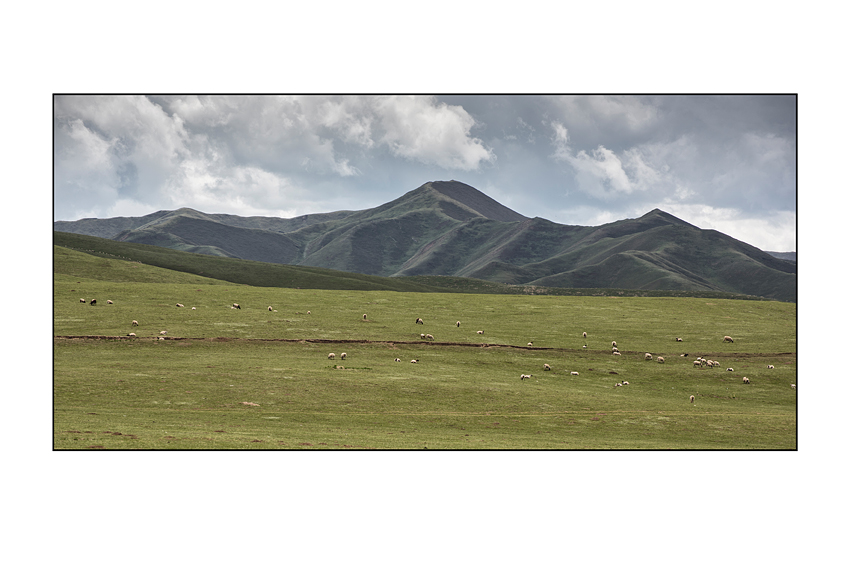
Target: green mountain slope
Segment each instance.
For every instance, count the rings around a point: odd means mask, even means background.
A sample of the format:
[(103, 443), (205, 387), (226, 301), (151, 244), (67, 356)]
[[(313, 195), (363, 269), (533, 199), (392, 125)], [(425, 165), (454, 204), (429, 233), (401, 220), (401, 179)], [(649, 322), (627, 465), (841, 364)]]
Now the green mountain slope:
[(541, 218), (526, 218), (464, 183), (432, 181), (377, 208), (284, 219), (207, 214), (189, 209), (157, 213), (136, 219), (86, 219), (72, 223), (54, 223), (54, 230), (110, 234), (108, 238), (215, 256), (333, 270), (376, 276), (432, 276), (465, 277), (512, 285), (653, 290), (685, 290), (756, 295), (787, 301), (796, 301), (796, 262), (789, 262), (713, 230), (702, 230), (657, 208), (637, 219), (627, 219), (595, 227), (561, 225)]

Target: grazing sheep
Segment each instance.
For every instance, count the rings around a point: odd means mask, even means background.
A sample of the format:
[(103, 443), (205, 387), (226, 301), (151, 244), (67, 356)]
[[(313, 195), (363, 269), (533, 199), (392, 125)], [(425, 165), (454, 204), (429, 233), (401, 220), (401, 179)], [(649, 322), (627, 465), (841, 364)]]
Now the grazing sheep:
[(700, 367), (701, 365), (701, 360), (699, 359), (695, 359), (693, 363), (693, 366), (696, 367)]
[(616, 347), (612, 347), (612, 352), (619, 352), (619, 349)]
[(232, 306), (233, 309), (241, 309), (241, 306), (237, 303), (233, 303)]
[(483, 331), (482, 330), (478, 330), (477, 333), (478, 334), (483, 334)]
[(675, 338), (676, 342), (683, 342), (683, 339), (680, 337)]
[(689, 397), (691, 403), (694, 403), (695, 401), (695, 396), (693, 395), (691, 395), (690, 398)]
[(582, 334), (585, 339), (587, 338), (587, 334), (586, 332), (582, 332), (584, 333)]
[(587, 345), (586, 344), (581, 348), (586, 349), (587, 347)]
[(624, 384), (620, 383), (616, 383), (615, 386), (616, 387), (620, 387)]
[(653, 358), (654, 357), (650, 354), (652, 353), (645, 353), (645, 360), (651, 361)]
[(774, 365), (768, 365), (767, 368), (769, 369), (773, 369), (775, 368)]
[(531, 375), (521, 374), (521, 380), (528, 379), (529, 379), (533, 376)]
[(311, 312), (309, 309), (307, 312), (308, 315), (312, 313)]
[(342, 360), (345, 360), (347, 356), (347, 353), (343, 352), (340, 356)]
[(401, 362), (401, 359), (400, 358), (396, 358), (395, 357), (394, 362)]
[(664, 357), (660, 356), (657, 357), (657, 362), (660, 363), (664, 363), (665, 360)]
[(363, 319), (366, 320), (367, 320), (367, 314), (363, 314)]
[(550, 365), (548, 364), (544, 364), (544, 371), (550, 371), (551, 369)]
[(733, 368), (729, 367), (731, 368), (727, 368), (726, 370), (731, 372), (734, 371)]
[(158, 340), (165, 340), (165, 337), (160, 336), (159, 338), (158, 336)]
[(628, 381), (624, 381), (622, 382), (623, 386), (625, 386), (629, 385), (629, 382)]
[(80, 303), (84, 303), (86, 302), (84, 298), (80, 298)]
[(136, 337), (136, 334), (132, 332), (127, 334), (128, 337)]
[(335, 359), (335, 353), (332, 352), (328, 354), (328, 359)]
[(177, 303), (176, 306), (177, 307), (181, 308), (185, 306), (184, 305), (180, 303)]
[(457, 321), (456, 324), (457, 327), (459, 328), (461, 324), (461, 322), (459, 321)]
[(192, 308), (191, 306), (191, 310), (196, 310), (196, 307), (193, 306)]
[(423, 340), (425, 339), (425, 334), (420, 333), (422, 334), (420, 334), (420, 339)]
[(621, 356), (621, 353), (617, 351), (616, 351), (612, 353), (614, 355)]
[(742, 380), (744, 384), (749, 384), (750, 382), (751, 381), (747, 378), (749, 377), (744, 376)]
[(571, 373), (569, 374), (576, 376), (580, 374), (576, 371), (571, 371)]
[(92, 299), (90, 303), (91, 306), (96, 305), (96, 299)]
[(268, 306), (268, 311), (273, 311), (273, 310), (272, 306)]
[(160, 330), (160, 335), (166, 335), (167, 333), (167, 331), (166, 330), (162, 330), (161, 332)]
[(616, 341), (612, 341), (612, 347), (616, 347), (617, 345)]
[(417, 318), (415, 322), (415, 324), (420, 324), (424, 325), (424, 321), (420, 318)]
[(113, 304), (113, 301), (111, 300), (107, 300), (107, 304)]
[(794, 389), (796, 389), (796, 384), (791, 384), (791, 388)]
[(419, 359), (413, 359), (409, 362), (412, 363), (418, 363)]
[(139, 324), (137, 320), (133, 320), (132, 322), (132, 326), (138, 326)]
[(726, 342), (734, 342), (732, 338), (733, 337), (728, 336), (724, 336), (723, 341)]
[(434, 336), (430, 334), (426, 334), (425, 337), (428, 340), (434, 340)]

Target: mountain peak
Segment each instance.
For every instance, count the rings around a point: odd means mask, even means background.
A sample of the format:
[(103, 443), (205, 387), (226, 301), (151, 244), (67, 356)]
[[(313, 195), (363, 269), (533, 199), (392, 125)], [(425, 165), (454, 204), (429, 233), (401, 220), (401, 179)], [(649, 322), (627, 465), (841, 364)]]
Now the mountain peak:
[(451, 200), (462, 205), (484, 217), (493, 220), (505, 222), (510, 222), (526, 220), (526, 217), (501, 204), (475, 188), (459, 181), (452, 180), (448, 181), (434, 181), (424, 184), (420, 189), (430, 189)]

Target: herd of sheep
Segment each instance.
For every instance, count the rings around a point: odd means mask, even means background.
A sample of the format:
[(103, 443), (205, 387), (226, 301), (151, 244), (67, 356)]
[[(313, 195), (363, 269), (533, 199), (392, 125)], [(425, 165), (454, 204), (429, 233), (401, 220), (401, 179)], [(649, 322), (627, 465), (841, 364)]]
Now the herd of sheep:
[[(708, 367), (712, 368), (722, 365), (718, 361), (707, 359), (699, 356), (693, 360), (693, 367), (698, 368)], [(654, 360), (659, 363), (664, 363), (666, 359), (662, 356), (654, 356), (647, 352), (644, 356), (644, 360), (649, 361)], [(611, 342), (612, 355), (621, 356), (616, 340)], [(420, 340), (433, 341), (435, 337), (429, 333), (420, 333)], [(521, 373), (520, 381), (533, 378), (532, 374)], [(629, 381), (620, 381), (613, 386), (620, 387), (629, 385)], [(722, 340), (731, 343), (735, 342), (731, 336), (725, 335)], [(544, 362), (543, 371), (552, 371), (552, 366)], [(423, 318), (417, 317), (414, 324), (425, 325)], [(159, 340), (163, 340), (167, 334), (167, 330), (161, 330)], [(229, 308), (241, 310), (241, 306), (237, 303), (233, 303)], [(330, 352), (327, 358), (331, 360), (336, 359), (336, 353)], [(131, 320), (131, 327), (139, 326), (138, 320)], [(749, 378), (745, 376), (742, 379), (743, 384), (750, 384)], [(345, 360), (348, 354), (344, 352), (340, 354), (340, 359)], [(570, 371), (570, 376), (578, 376), (580, 372)], [(88, 303), (93, 306), (98, 303), (95, 298)], [(690, 403), (695, 403), (695, 396), (691, 395), (689, 399)], [(136, 337), (135, 332), (129, 332), (127, 337)], [(581, 334), (585, 341), (588, 336), (586, 331)], [(682, 337), (676, 337), (675, 342), (683, 342)], [(418, 363), (420, 359), (411, 359), (410, 363)], [(528, 342), (526, 346), (530, 348), (533, 347), (533, 342)], [(175, 303), (179, 309), (185, 306), (180, 303)], [(363, 314), (362, 319), (368, 321), (367, 314)], [(767, 369), (775, 369), (774, 365), (767, 365)], [(484, 333), (483, 329), (475, 332), (480, 335)], [(80, 303), (86, 303), (85, 298), (80, 298)], [(107, 300), (108, 305), (114, 304), (113, 300)], [(268, 311), (275, 311), (272, 306), (268, 306)], [(455, 325), (459, 328), (462, 322), (457, 321)], [(791, 384), (791, 389), (796, 389), (796, 384)], [(729, 367), (725, 370), (732, 372), (733, 368)], [(680, 357), (688, 357), (688, 354), (681, 354)], [(400, 358), (395, 358), (394, 362), (400, 362)], [(587, 349), (587, 342), (581, 348)], [(197, 309), (192, 306), (192, 310)], [(307, 314), (312, 313), (307, 310)]]

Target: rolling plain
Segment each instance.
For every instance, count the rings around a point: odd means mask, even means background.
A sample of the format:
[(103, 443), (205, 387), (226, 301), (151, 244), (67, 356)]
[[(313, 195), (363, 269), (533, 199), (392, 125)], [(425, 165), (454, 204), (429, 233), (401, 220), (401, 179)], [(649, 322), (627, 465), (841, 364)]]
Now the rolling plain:
[[(702, 297), (574, 296), (257, 287), (54, 246), (53, 361), (54, 449), (92, 449), (569, 450), (797, 450), (796, 303)], [(697, 355), (721, 362), (718, 368), (693, 367)], [(615, 340), (621, 355), (611, 354)]]

